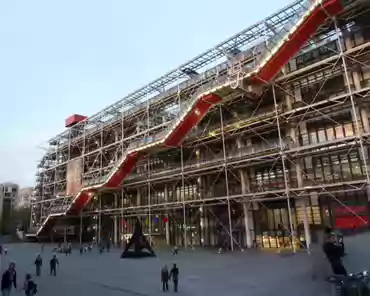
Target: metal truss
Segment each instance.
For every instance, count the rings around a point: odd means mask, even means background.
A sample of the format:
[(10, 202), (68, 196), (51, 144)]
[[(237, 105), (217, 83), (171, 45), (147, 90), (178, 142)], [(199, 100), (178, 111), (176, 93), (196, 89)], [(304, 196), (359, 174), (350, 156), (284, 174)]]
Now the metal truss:
[[(150, 221), (153, 214), (160, 213), (168, 215), (170, 210), (179, 209), (183, 210), (182, 226), (187, 224), (186, 212), (188, 208), (205, 207), (212, 211), (211, 205), (226, 205), (228, 210), (228, 224), (223, 223), (229, 235), (231, 247), (240, 247), (233, 236), (232, 203), (246, 204), (259, 203), (262, 207), (267, 200), (306, 199), (311, 196), (329, 195), (343, 204), (336, 196), (337, 192), (366, 190), (369, 183), (368, 151), (370, 135), (369, 124), (364, 113), (370, 98), (370, 80), (355, 81), (351, 74), (370, 66), (370, 40), (351, 46), (346, 41), (354, 27), (360, 9), (363, 15), (369, 15), (369, 8), (357, 3), (340, 18), (325, 25), (275, 80), (261, 91), (261, 95), (255, 100), (246, 99), (248, 92), (240, 91), (239, 82), (246, 67), (251, 62), (261, 40), (289, 27), (294, 17), (306, 1), (297, 1), (292, 5), (232, 38), (127, 97), (50, 141), (52, 151), (42, 159), (37, 185), (39, 198), (34, 204), (34, 213), (40, 212), (35, 220), (41, 221), (50, 213), (57, 212), (68, 203), (67, 184), (67, 163), (77, 155), (82, 155), (83, 167), (82, 182), (86, 183), (106, 175), (114, 166), (132, 142), (155, 135), (166, 129), (188, 95), (223, 71), (237, 82), (237, 89), (227, 97), (223, 104), (213, 110), (189, 136), (181, 148), (158, 152), (141, 160), (134, 171), (124, 183), (120, 192), (114, 192), (115, 202), (108, 206), (91, 204), (82, 215), (110, 215), (115, 217), (147, 215)], [(312, 166), (303, 168), (302, 162), (325, 155), (339, 155), (347, 156), (356, 152), (362, 173), (354, 180), (349, 177), (343, 180), (333, 177), (331, 181), (326, 179), (321, 182), (315, 178)], [(341, 117), (350, 118), (354, 133), (312, 143), (307, 125), (320, 120), (342, 127)], [(256, 173), (261, 167), (268, 168), (267, 176), (273, 174), (276, 181), (274, 188), (258, 179)], [(222, 64), (176, 86), (171, 87), (215, 61)], [(151, 197), (164, 190), (168, 193), (160, 200), (153, 201)], [(147, 196), (147, 203), (138, 203), (135, 196), (139, 193)], [(224, 60), (233, 52), (238, 52), (233, 58), (232, 66)], [(294, 224), (290, 213), (290, 230), (293, 240), (295, 235)], [(317, 52), (314, 62), (304, 60), (313, 52)], [(160, 95), (149, 100), (148, 96), (162, 90)], [(330, 82), (336, 79), (343, 82), (333, 87)], [(257, 45), (247, 51), (244, 46), (250, 46), (254, 41)], [(184, 227), (185, 246), (187, 244), (186, 226)], [(185, 188), (190, 188), (191, 193), (185, 193)]]

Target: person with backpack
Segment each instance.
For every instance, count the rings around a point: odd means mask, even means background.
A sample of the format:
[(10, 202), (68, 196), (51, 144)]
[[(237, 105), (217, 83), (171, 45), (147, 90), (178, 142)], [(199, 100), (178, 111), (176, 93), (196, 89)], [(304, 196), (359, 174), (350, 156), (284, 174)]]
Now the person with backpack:
[(42, 258), (40, 254), (38, 254), (36, 258), (34, 263), (36, 267), (36, 276), (38, 276), (38, 278), (41, 274), (42, 260)]
[(37, 285), (32, 279), (30, 274), (26, 274), (24, 286), (25, 295), (28, 296), (34, 296), (37, 292)]

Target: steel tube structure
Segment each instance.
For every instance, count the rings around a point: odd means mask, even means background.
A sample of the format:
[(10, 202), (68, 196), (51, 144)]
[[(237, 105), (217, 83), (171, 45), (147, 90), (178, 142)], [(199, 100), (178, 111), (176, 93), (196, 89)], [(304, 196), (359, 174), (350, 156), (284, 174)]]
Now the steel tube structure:
[[(86, 120), (48, 141), (49, 148), (39, 165), (31, 221), (37, 237), (45, 237), (60, 224), (71, 223), (81, 216), (83, 223), (89, 223), (89, 217), (99, 216), (101, 236), (111, 232), (120, 240), (131, 232), (134, 219), (141, 218), (144, 230), (155, 241), (163, 241), (175, 245), (215, 245), (234, 250), (236, 246), (244, 249), (247, 241), (262, 247), (289, 247), (295, 251), (308, 233), (318, 225), (365, 227), (368, 223), (365, 207), (368, 201), (370, 129), (369, 118), (370, 86), (370, 37), (367, 32), (370, 7), (366, 1), (308, 1), (300, 0), (235, 36)], [(94, 196), (99, 196), (99, 203), (95, 202)], [(123, 222), (117, 225), (118, 216)]]

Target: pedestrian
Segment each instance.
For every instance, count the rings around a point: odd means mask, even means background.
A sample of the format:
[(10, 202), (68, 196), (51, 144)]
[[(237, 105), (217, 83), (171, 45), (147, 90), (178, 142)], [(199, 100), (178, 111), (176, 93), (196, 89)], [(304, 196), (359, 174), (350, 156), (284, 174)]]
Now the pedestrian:
[(28, 296), (32, 296), (36, 294), (37, 292), (37, 285), (32, 279), (30, 274), (26, 274), (24, 286), (25, 295)]
[(50, 275), (56, 276), (56, 271), (58, 265), (59, 267), (59, 262), (56, 255), (55, 253), (50, 261)]
[(15, 263), (13, 262), (12, 261), (9, 265), (8, 269), (2, 274), (1, 285), (2, 296), (9, 296), (11, 292), (13, 285), (16, 290), (17, 286), (17, 276), (15, 268)]
[(162, 288), (163, 292), (164, 292), (168, 291), (169, 287), (168, 283), (169, 279), (169, 272), (166, 264), (161, 270), (161, 276)]
[(82, 255), (84, 251), (84, 250), (83, 246), (80, 246), (80, 255)]
[(178, 255), (178, 247), (176, 244), (173, 248), (173, 255)]
[(175, 265), (177, 264), (173, 264), (173, 266), (170, 272), (169, 278), (170, 277), (172, 279), (174, 287), (174, 292), (178, 292), (178, 286), (179, 272), (179, 268)]
[(36, 267), (36, 276), (40, 276), (41, 275), (42, 259), (41, 255), (39, 253), (36, 258), (34, 263)]
[(323, 246), (323, 249), (330, 264), (333, 272), (336, 275), (342, 275), (346, 276), (347, 272), (345, 268), (342, 263), (343, 251), (343, 250), (342, 246), (338, 246), (336, 243), (336, 239), (335, 235), (331, 233), (327, 235), (326, 241)]
[(67, 248), (67, 251), (70, 256), (72, 253), (72, 245), (70, 241)]

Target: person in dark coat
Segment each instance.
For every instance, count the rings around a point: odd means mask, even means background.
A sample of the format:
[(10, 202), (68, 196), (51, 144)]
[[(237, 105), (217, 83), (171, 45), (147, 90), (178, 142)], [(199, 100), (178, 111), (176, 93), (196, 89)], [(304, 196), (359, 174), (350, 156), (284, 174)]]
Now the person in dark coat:
[(173, 264), (173, 266), (170, 272), (170, 276), (168, 276), (172, 279), (174, 286), (174, 292), (178, 292), (178, 286), (179, 272), (179, 268), (175, 265), (177, 264)]
[(34, 296), (37, 292), (37, 286), (35, 282), (32, 279), (30, 274), (26, 274), (26, 276), (24, 286), (25, 295), (28, 296)]
[(55, 253), (50, 261), (50, 275), (52, 275), (56, 276), (56, 274), (57, 264), (59, 267), (59, 262), (56, 255), (55, 256)]
[(9, 296), (11, 292), (13, 285), (16, 290), (17, 286), (17, 276), (15, 268), (15, 263), (13, 262), (9, 264), (9, 268), (3, 273), (1, 281), (1, 287), (2, 295), (5, 296)]
[(332, 270), (335, 275), (347, 275), (347, 272), (345, 268), (342, 263), (343, 251), (342, 247), (337, 245), (336, 242), (336, 238), (333, 234), (329, 234), (327, 237), (326, 241), (323, 246), (324, 253), (325, 253), (331, 266)]
[(41, 255), (39, 253), (36, 258), (34, 263), (36, 267), (36, 276), (40, 276), (41, 275), (42, 259)]
[(163, 292), (164, 292), (168, 291), (169, 287), (168, 283), (169, 279), (169, 272), (166, 264), (161, 270), (161, 276), (162, 288)]

